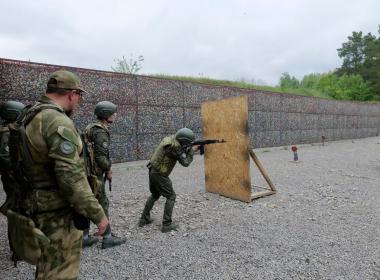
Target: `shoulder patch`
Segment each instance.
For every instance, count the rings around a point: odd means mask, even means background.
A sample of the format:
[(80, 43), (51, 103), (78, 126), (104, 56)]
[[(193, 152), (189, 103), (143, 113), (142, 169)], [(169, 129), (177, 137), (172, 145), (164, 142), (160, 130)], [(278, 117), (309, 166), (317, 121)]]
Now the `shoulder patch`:
[(63, 141), (60, 145), (60, 150), (63, 154), (68, 155), (72, 154), (75, 150), (75, 147), (73, 143), (69, 141)]
[(108, 143), (107, 142), (103, 142), (102, 145), (103, 148), (107, 149), (108, 147)]
[(66, 140), (78, 146), (79, 146), (79, 137), (76, 132), (69, 128), (63, 126), (59, 126), (57, 131), (60, 136)]

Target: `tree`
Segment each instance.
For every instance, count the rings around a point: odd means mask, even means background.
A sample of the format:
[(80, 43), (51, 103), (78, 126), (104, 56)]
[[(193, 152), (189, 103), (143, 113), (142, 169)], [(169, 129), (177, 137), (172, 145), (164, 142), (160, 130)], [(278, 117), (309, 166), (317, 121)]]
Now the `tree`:
[(293, 75), (292, 78), (288, 72), (284, 72), (286, 73), (282, 73), (282, 75), (280, 78), (280, 83), (279, 83), (281, 88), (298, 88), (300, 85), (300, 83)]
[(133, 58), (133, 57), (132, 53), (129, 60), (127, 60), (123, 55), (122, 59), (115, 59), (116, 66), (111, 68), (113, 71), (118, 72), (129, 74), (137, 74), (138, 71), (142, 69), (142, 63), (144, 59), (142, 55), (138, 56), (138, 58), (137, 59)]
[[(380, 36), (378, 38), (370, 33), (365, 35), (361, 32), (353, 32), (351, 36), (348, 37), (348, 41), (342, 44), (342, 47), (337, 50), (339, 57), (343, 59), (343, 62), (341, 67), (337, 69), (336, 73), (339, 75), (360, 75), (374, 90), (380, 96)], [(380, 25), (378, 32), (380, 34)]]
[(300, 83), (295, 77), (291, 77), (288, 73), (284, 73), (280, 79), (280, 85), (282, 88), (295, 89), (301, 90), (301, 92), (307, 92), (311, 90), (316, 90), (326, 94), (334, 99), (345, 100), (349, 100), (366, 101), (374, 99), (374, 92), (370, 85), (360, 75), (354, 74), (348, 75), (347, 73), (340, 76), (332, 72), (326, 73), (314, 73), (304, 76)]
[(343, 43), (341, 48), (337, 49), (339, 57), (343, 59), (343, 63), (339, 70), (341, 73), (350, 74), (360, 74), (362, 70), (363, 65), (368, 58), (367, 57), (368, 47), (369, 43), (374, 41), (377, 38), (370, 33), (364, 36), (361, 31), (359, 32), (353, 32), (352, 36), (348, 36), (348, 42)]
[(304, 76), (300, 83), (300, 86), (304, 88), (315, 89), (317, 88), (317, 86), (319, 83), (322, 74), (314, 73), (312, 73)]

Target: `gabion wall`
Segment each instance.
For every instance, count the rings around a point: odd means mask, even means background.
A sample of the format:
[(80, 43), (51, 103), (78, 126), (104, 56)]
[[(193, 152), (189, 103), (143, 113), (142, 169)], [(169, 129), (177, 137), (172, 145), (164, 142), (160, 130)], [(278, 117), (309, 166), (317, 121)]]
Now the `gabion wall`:
[(47, 79), (51, 72), (61, 69), (73, 71), (80, 76), (85, 89), (93, 93), (84, 100), (80, 110), (75, 113), (74, 120), (78, 127), (82, 129), (93, 120), (93, 111), (96, 103), (103, 100), (108, 100), (118, 105), (118, 119), (112, 126), (112, 157), (115, 162), (148, 159), (154, 148), (164, 136), (175, 133), (177, 129), (185, 126), (190, 128), (201, 138), (201, 127), (200, 104), (205, 101), (222, 99), (230, 97), (246, 95), (249, 101), (249, 129), (252, 148), (320, 142), (323, 135), (327, 141), (377, 136), (380, 128), (380, 105), (345, 101), (339, 101), (237, 88), (216, 86), (148, 77), (121, 74), (117, 73), (12, 60), (0, 58), (0, 101), (17, 100), (27, 104), (35, 101), (45, 92)]

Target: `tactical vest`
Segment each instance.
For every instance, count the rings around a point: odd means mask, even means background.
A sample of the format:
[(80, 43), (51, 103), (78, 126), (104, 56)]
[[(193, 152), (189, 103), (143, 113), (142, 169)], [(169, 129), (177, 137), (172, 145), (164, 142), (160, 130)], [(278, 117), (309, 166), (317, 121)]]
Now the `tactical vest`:
[[(97, 176), (101, 176), (103, 174), (103, 170), (96, 164), (95, 158), (94, 139), (93, 130), (96, 126), (97, 127), (107, 132), (107, 133), (109, 137), (109, 131), (105, 127), (98, 123), (95, 123), (88, 125), (85, 130), (82, 134), (82, 139), (84, 143), (85, 156), (86, 170), (87, 176), (93, 175)], [(109, 154), (108, 157), (109, 159)]]
[[(17, 199), (19, 208), (14, 210), (28, 216), (41, 213), (48, 212), (64, 208), (69, 206), (69, 203), (58, 190), (55, 180), (54, 174), (50, 175), (52, 179), (48, 186), (44, 186), (42, 188), (34, 183), (32, 179), (36, 177), (41, 170), (36, 170), (34, 161), (33, 161), (30, 150), (28, 146), (28, 141), (26, 133), (26, 127), (38, 113), (49, 108), (64, 113), (62, 109), (53, 104), (42, 103), (38, 103), (33, 106), (29, 105), (24, 109), (15, 123), (9, 125), (10, 132), (9, 143), (12, 171), (20, 189), (17, 191), (23, 195)], [(48, 162), (44, 168), (48, 174), (51, 169), (52, 169)]]
[(97, 164), (95, 160), (95, 154), (93, 128), (97, 127), (105, 131), (109, 134), (109, 131), (99, 123), (94, 123), (87, 126), (85, 130), (81, 135), (84, 146), (83, 149), (87, 176), (89, 184), (95, 196), (99, 193), (103, 184), (103, 179), (99, 180), (99, 177), (103, 175), (103, 171)]
[(9, 172), (11, 167), (11, 163), (9, 153), (9, 148), (8, 144), (9, 136), (9, 129), (8, 127), (4, 125), (5, 126), (0, 127), (0, 172), (1, 174), (5, 174)]
[(174, 149), (181, 150), (181, 146), (179, 142), (176, 140), (174, 135), (172, 135), (164, 138), (156, 149), (152, 156), (150, 160), (151, 165), (164, 176), (169, 176), (169, 175), (172, 171), (177, 161), (177, 158), (175, 158), (167, 153), (166, 153), (165, 149), (169, 146), (170, 146)]

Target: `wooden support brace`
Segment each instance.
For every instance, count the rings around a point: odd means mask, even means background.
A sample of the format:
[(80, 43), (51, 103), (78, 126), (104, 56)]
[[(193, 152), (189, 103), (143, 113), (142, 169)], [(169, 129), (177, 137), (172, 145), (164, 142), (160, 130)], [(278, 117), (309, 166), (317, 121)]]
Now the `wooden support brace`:
[(270, 189), (254, 193), (251, 196), (251, 200), (262, 197), (270, 195), (275, 194), (277, 191), (268, 174), (252, 149), (251, 150), (250, 148), (249, 153), (254, 162), (258, 168), (260, 172), (266, 181), (270, 188)]

